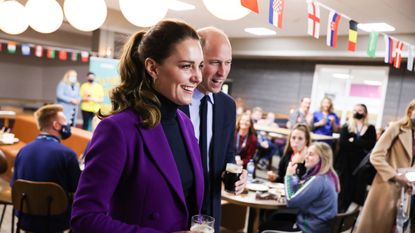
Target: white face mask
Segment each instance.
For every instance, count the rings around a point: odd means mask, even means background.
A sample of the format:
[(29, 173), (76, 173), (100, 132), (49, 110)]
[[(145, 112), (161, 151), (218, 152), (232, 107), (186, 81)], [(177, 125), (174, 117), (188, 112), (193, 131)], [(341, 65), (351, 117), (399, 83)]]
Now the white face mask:
[(68, 80), (72, 83), (76, 83), (77, 81), (77, 77), (75, 76), (69, 76)]

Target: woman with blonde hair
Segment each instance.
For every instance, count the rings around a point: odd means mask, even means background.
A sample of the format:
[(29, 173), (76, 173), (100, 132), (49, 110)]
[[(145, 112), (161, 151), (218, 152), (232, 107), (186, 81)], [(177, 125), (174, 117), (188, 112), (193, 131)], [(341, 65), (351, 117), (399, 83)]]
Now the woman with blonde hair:
[[(313, 122), (312, 127), (314, 128), (313, 131), (314, 133), (323, 135), (332, 136), (333, 132), (337, 132), (339, 130), (340, 126), (340, 120), (336, 113), (335, 114), (332, 99), (326, 96), (321, 100), (320, 107), (320, 111), (317, 111), (313, 113)], [(329, 142), (327, 143), (331, 143), (333, 142)]]
[(297, 164), (290, 162), (288, 166), (285, 178), (285, 189), (288, 208), (297, 208), (298, 212), (297, 216), (290, 214), (277, 214), (272, 217), (272, 220), (262, 225), (260, 230), (264, 230), (268, 229), (293, 232), (310, 232), (327, 233), (331, 232), (331, 220), (337, 215), (337, 198), (340, 187), (338, 177), (333, 167), (333, 154), (330, 146), (323, 142), (315, 142), (308, 148), (305, 160), (305, 166), (307, 170), (306, 174), (302, 178), (296, 175)]
[(68, 121), (70, 126), (76, 126), (76, 124), (78, 113), (78, 106), (81, 100), (80, 91), (80, 85), (77, 79), (77, 72), (74, 70), (68, 70), (64, 75), (62, 79), (58, 84), (56, 93), (57, 97), (57, 103), (62, 105), (64, 109), (63, 110), (64, 114)]
[[(357, 227), (357, 233), (388, 233), (393, 231), (395, 223), (397, 211), (397, 206), (400, 195), (401, 188), (404, 187), (408, 190), (412, 188), (412, 183), (406, 178), (405, 174), (398, 173), (397, 168), (408, 168), (414, 166), (415, 140), (414, 136), (415, 126), (415, 99), (412, 99), (406, 108), (404, 116), (398, 121), (391, 123), (374, 147), (370, 157), (370, 161), (376, 169), (377, 173), (373, 181), (362, 211), (360, 221)], [(406, 193), (406, 197), (408, 209), (404, 211), (409, 213), (409, 207), (410, 193)]]

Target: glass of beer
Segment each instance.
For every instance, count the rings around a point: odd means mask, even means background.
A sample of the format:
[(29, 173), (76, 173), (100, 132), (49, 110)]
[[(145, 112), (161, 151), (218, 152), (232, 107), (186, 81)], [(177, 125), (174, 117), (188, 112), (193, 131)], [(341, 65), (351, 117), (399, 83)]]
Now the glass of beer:
[(231, 163), (227, 163), (226, 168), (225, 175), (224, 173), (223, 179), (225, 190), (225, 191), (233, 193), (235, 192), (235, 182), (237, 182), (239, 180), (240, 176), (242, 173), (243, 167), (239, 165)]
[(206, 215), (193, 215), (191, 219), (191, 226), (190, 230), (192, 231), (196, 231), (206, 233), (214, 233), (214, 223), (215, 219), (213, 217)]

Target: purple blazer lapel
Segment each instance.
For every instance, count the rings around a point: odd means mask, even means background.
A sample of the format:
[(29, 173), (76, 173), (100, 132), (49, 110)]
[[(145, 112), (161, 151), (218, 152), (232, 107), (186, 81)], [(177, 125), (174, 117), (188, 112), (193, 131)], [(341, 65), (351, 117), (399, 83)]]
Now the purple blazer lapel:
[(183, 113), (177, 110), (178, 122), (182, 131), (183, 136), (186, 143), (187, 149), (192, 162), (194, 173), (195, 178), (196, 196), (197, 206), (199, 211), (201, 210), (204, 193), (204, 183), (203, 170), (201, 161), (201, 157), (199, 147), (196, 141), (193, 128), (191, 126), (190, 119), (187, 119), (190, 122), (187, 126), (185, 121), (187, 116)]
[(164, 177), (170, 184), (179, 197), (185, 209), (187, 209), (184, 195), (179, 173), (171, 150), (169, 144), (165, 135), (161, 124), (159, 124), (153, 128), (140, 128), (145, 144), (149, 150), (149, 154), (154, 160), (156, 164), (159, 168)]

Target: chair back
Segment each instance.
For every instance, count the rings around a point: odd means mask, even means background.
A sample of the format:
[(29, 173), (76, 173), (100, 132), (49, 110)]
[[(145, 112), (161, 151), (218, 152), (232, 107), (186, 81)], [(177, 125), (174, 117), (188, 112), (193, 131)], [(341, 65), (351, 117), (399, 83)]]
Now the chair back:
[(3, 151), (0, 150), (0, 175), (5, 173), (7, 171), (8, 167), (8, 162), (6, 157)]
[(68, 203), (68, 199), (66, 194), (62, 187), (55, 183), (51, 182), (36, 182), (19, 179), (13, 184), (12, 191), (12, 202), (15, 209), (20, 211), (26, 214), (42, 216), (47, 216), (63, 214), (67, 209)]
[(355, 207), (352, 211), (344, 213), (338, 213), (334, 219), (333, 218), (332, 227), (332, 233), (339, 233), (343, 232), (347, 230), (352, 230), (349, 232), (352, 232), (354, 228), (357, 219), (360, 212), (359, 206)]

